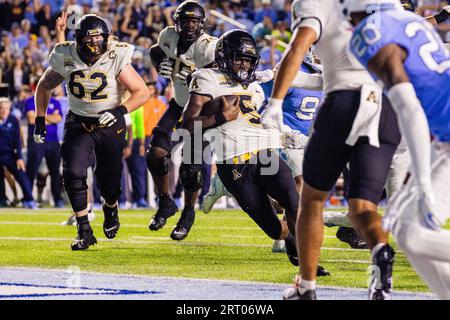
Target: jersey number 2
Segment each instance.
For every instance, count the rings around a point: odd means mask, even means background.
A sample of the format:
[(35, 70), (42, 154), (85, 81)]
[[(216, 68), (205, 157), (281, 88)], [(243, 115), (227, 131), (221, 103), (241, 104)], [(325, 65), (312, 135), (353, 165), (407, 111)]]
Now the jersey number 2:
[[(90, 101), (94, 101), (103, 100), (107, 98), (107, 94), (101, 94), (104, 89), (106, 88), (107, 84), (107, 78), (105, 74), (100, 72), (93, 72), (88, 76), (90, 81), (91, 80), (100, 84), (95, 90), (90, 93)], [(79, 78), (86, 79), (86, 75), (83, 71), (79, 70), (74, 72), (70, 74), (69, 89), (72, 94), (79, 99), (83, 99), (86, 95), (85, 88), (82, 83), (77, 81)]]
[(439, 63), (433, 58), (432, 53), (438, 52), (441, 48), (438, 41), (435, 37), (432, 31), (428, 29), (428, 26), (418, 22), (411, 22), (406, 26), (405, 31), (406, 35), (410, 38), (412, 38), (416, 36), (418, 32), (422, 31), (427, 38), (428, 42), (422, 45), (419, 50), (419, 54), (427, 68), (440, 74), (446, 72), (450, 67), (450, 60), (443, 61), (442, 63)]

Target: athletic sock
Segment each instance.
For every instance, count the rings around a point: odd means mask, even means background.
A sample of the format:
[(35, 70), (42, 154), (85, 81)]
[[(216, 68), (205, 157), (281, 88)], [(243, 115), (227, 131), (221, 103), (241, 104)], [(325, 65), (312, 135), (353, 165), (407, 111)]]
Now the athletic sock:
[(83, 215), (85, 216), (77, 217), (76, 218), (77, 223), (78, 227), (78, 230), (81, 231), (86, 231), (91, 229), (91, 227), (88, 219), (88, 215)]
[(304, 280), (302, 279), (299, 284), (298, 288), (298, 292), (302, 295), (307, 291), (314, 290), (316, 289), (316, 280), (308, 281), (309, 280)]

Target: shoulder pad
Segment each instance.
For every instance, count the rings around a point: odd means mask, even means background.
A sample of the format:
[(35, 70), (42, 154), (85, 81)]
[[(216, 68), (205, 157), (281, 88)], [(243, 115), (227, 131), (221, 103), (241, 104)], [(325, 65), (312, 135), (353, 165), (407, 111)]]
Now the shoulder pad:
[(67, 54), (67, 52), (69, 52), (71, 48), (76, 46), (76, 43), (73, 41), (64, 41), (66, 42), (58, 43), (56, 44), (54, 48), (54, 52), (58, 54)]

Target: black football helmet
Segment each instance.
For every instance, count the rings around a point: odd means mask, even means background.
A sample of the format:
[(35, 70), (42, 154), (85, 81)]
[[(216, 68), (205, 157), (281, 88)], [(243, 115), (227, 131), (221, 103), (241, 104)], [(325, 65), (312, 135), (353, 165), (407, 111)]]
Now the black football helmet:
[(415, 8), (416, 9), (414, 4), (412, 0), (401, 0), (401, 3), (405, 10), (415, 12)]
[[(110, 33), (110, 29), (106, 21), (100, 17), (94, 14), (87, 14), (80, 18), (75, 27), (75, 35), (77, 46), (77, 50), (81, 57), (88, 62), (91, 63), (95, 62), (103, 53), (105, 53), (108, 47), (108, 40)], [(102, 41), (94, 41), (93, 36), (97, 36), (102, 35)]]
[[(215, 53), (215, 61), (219, 69), (234, 80), (242, 84), (247, 84), (254, 81), (254, 75), (259, 62), (259, 54), (256, 42), (250, 33), (245, 31), (236, 29), (227, 32), (220, 37), (217, 43)], [(241, 72), (235, 73), (232, 67), (238, 57), (245, 57), (250, 58), (251, 62), (249, 72)]]
[[(206, 23), (206, 16), (204, 7), (198, 3), (194, 1), (185, 1), (178, 6), (173, 16), (177, 32), (179, 33), (182, 39), (189, 41), (194, 41), (204, 32), (204, 28)], [(199, 20), (199, 25), (195, 27), (189, 25), (190, 20)]]

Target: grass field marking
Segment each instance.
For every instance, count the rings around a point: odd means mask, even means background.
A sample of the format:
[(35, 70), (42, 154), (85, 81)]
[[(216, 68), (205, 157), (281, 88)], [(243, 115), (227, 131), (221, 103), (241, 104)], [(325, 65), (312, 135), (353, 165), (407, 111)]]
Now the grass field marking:
[[(40, 222), (18, 221), (0, 221), (0, 225), (41, 225), (56, 226), (67, 227), (65, 226), (61, 226), (59, 222)], [(256, 226), (254, 227), (219, 227), (223, 230), (229, 230), (233, 231), (240, 230), (261, 230)], [(148, 224), (121, 224), (121, 227), (130, 228), (139, 228), (148, 229)], [(195, 226), (195, 229), (204, 230), (217, 230), (217, 227)], [(100, 227), (104, 224), (97, 222), (91, 224), (91, 226)], [(176, 226), (176, 224), (168, 225), (169, 228), (172, 228)]]
[(349, 263), (364, 264), (368, 265), (372, 263), (371, 261), (367, 260), (360, 260), (342, 259), (326, 259), (325, 261), (328, 263)]
[[(97, 238), (97, 241), (102, 242), (111, 242), (129, 244), (166, 244), (171, 245), (194, 246), (212, 246), (235, 247), (244, 247), (267, 248), (267, 244), (263, 244), (259, 245), (255, 244), (230, 244), (207, 242), (175, 242), (167, 237), (167, 241), (155, 241), (133, 240), (123, 240), (117, 239), (111, 240), (107, 239)], [(9, 237), (0, 237), (0, 240), (23, 241), (73, 241), (73, 238), (61, 238), (39, 237)], [(343, 248), (329, 247), (322, 247), (321, 250), (338, 251), (348, 251), (367, 252), (370, 250), (364, 249)]]
[[(60, 222), (41, 222), (19, 221), (0, 221), (0, 225), (37, 225), (56, 226), (67, 227), (65, 226), (61, 226)], [(225, 231), (229, 230), (233, 231), (238, 230), (260, 230), (260, 227), (221, 227), (221, 230), (225, 230)], [(145, 224), (121, 224), (121, 227), (130, 228), (141, 228), (146, 229), (149, 227)], [(262, 238), (268, 238), (265, 236), (258, 236), (244, 235), (240, 236), (232, 235), (226, 235), (222, 237), (237, 238), (256, 238), (254, 237)], [(204, 230), (215, 230), (218, 228), (216, 227), (195, 226), (195, 229)], [(100, 223), (91, 223), (91, 226), (100, 227), (103, 225)], [(324, 238), (332, 239), (336, 239), (336, 236), (331, 236), (325, 235)], [(173, 225), (168, 228), (172, 228), (176, 226), (176, 224)]]

